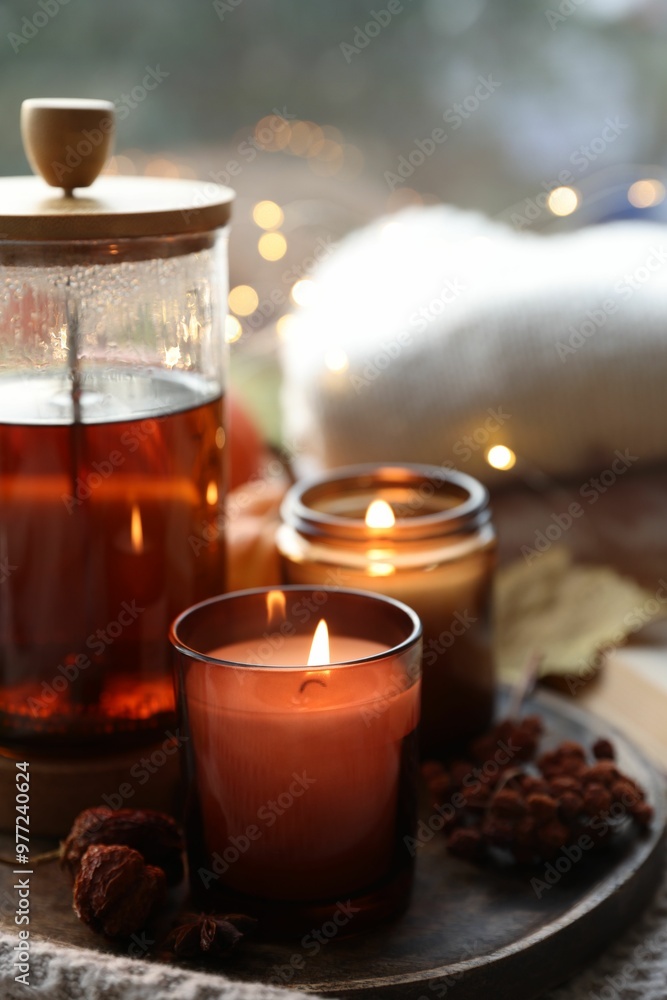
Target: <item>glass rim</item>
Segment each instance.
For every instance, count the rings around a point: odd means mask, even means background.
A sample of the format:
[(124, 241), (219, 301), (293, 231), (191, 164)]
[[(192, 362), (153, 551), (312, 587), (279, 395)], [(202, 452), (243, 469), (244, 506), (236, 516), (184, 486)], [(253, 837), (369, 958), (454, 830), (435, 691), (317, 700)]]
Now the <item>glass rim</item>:
[[(423, 626), (418, 614), (406, 604), (391, 597), (365, 590), (326, 586), (310, 586), (299, 584), (286, 584), (244, 589), (214, 596), (191, 606), (179, 614), (170, 625), (168, 637), (173, 649), (188, 658), (223, 668), (278, 672), (287, 672), (309, 670), (357, 668), (361, 665), (381, 661), (390, 656), (396, 656), (408, 651), (423, 635)], [(405, 616), (410, 624), (410, 632), (400, 643), (390, 646), (385, 650), (352, 660), (335, 661), (328, 664), (309, 667), (305, 664), (278, 665), (266, 664), (250, 664), (232, 660), (225, 660), (199, 651), (181, 640), (178, 634), (179, 627), (192, 615), (214, 605), (238, 599), (257, 597), (276, 591), (291, 593), (323, 593), (345, 597), (369, 599)]]
[[(491, 519), (488, 490), (480, 481), (465, 473), (436, 466), (414, 463), (384, 463), (343, 466), (298, 482), (289, 489), (282, 502), (280, 510), (282, 522), (306, 535), (319, 535), (351, 541), (375, 542), (389, 540), (393, 543), (422, 540), (476, 530)], [(368, 529), (362, 517), (351, 517), (319, 510), (312, 506), (314, 501), (339, 496), (352, 487), (361, 490), (376, 490), (381, 499), (383, 487), (396, 486), (418, 488), (423, 482), (436, 486), (433, 496), (453, 489), (463, 494), (460, 501), (442, 509), (406, 517), (396, 516), (395, 523), (388, 529)]]

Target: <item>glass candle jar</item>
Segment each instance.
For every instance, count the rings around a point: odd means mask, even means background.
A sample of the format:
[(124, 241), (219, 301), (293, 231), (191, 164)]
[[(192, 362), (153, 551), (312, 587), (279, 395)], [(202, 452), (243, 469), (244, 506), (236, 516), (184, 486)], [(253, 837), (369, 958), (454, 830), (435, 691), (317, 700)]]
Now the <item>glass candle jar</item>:
[(407, 843), (416, 823), (417, 727), (420, 697), (421, 626), (415, 613), (402, 604), (373, 594), (326, 588), (287, 587), (236, 592), (201, 603), (178, 617), (170, 634), (175, 650), (181, 730), (186, 736), (187, 835), (193, 895), (205, 908), (234, 910), (260, 917), (265, 928), (299, 930), (332, 916), (341, 902), (351, 901), (356, 909), (350, 930), (404, 907), (409, 893), (413, 858)]
[(482, 731), (491, 721), (494, 693), (494, 672), (491, 639), (491, 597), (496, 555), (496, 540), (485, 487), (468, 475), (436, 467), (412, 465), (368, 466), (337, 469), (317, 478), (296, 484), (285, 497), (277, 539), (286, 583), (304, 585), (324, 584), (368, 589), (405, 602), (417, 612), (424, 626), (423, 687), (420, 741), (422, 756), (442, 756), (454, 745)]

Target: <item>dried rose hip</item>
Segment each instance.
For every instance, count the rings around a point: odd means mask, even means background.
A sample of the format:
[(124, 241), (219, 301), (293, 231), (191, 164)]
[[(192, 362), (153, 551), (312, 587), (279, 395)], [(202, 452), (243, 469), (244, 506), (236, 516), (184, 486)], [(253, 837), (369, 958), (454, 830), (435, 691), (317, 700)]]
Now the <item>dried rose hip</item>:
[(183, 837), (175, 821), (165, 814), (149, 809), (127, 809), (114, 810), (104, 806), (87, 809), (78, 815), (67, 838), (61, 846), (61, 865), (69, 870), (72, 875), (77, 874), (84, 853), (92, 844), (122, 845), (134, 848), (148, 864), (156, 866), (163, 870), (170, 885), (178, 884), (183, 879)]
[(144, 927), (151, 913), (163, 897), (166, 884), (164, 872), (160, 869), (146, 864), (140, 852), (126, 846), (110, 845), (92, 845), (83, 855), (74, 886), (74, 909), (78, 917), (95, 931), (111, 938), (125, 938)]

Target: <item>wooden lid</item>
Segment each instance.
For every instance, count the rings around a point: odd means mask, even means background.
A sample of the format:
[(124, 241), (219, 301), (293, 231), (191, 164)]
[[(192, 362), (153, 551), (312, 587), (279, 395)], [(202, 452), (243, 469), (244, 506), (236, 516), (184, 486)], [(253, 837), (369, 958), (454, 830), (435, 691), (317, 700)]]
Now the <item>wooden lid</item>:
[(97, 177), (111, 151), (114, 133), (115, 108), (110, 102), (60, 99), (37, 99), (23, 102), (21, 128), (26, 154), (33, 168), (41, 177), (0, 177), (0, 239), (12, 241), (95, 240), (164, 236), (208, 231), (225, 225), (229, 220), (234, 191), (215, 183), (155, 178)]

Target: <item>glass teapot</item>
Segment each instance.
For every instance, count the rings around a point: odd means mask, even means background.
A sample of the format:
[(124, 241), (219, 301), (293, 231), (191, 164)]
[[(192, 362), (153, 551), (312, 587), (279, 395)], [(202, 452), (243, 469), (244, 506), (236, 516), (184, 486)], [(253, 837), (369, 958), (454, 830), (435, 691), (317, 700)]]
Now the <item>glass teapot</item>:
[(115, 107), (103, 101), (35, 100), (22, 105), (22, 131), (29, 162), (42, 177), (0, 178), (0, 744), (6, 748), (110, 749), (155, 740), (170, 722), (174, 705), (167, 636), (169, 622), (187, 606), (224, 590), (225, 574), (221, 509), (225, 493), (224, 387), (228, 223), (233, 192), (217, 185), (149, 178), (96, 177), (110, 153)]

